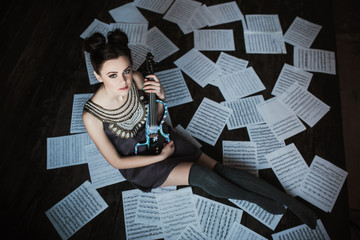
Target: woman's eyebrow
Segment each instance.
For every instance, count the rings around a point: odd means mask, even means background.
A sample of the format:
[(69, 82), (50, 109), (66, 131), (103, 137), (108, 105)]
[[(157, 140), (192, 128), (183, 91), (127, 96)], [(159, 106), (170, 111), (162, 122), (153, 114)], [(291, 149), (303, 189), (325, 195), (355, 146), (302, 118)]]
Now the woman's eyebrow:
[(119, 73), (116, 71), (111, 71), (106, 74), (115, 73)]

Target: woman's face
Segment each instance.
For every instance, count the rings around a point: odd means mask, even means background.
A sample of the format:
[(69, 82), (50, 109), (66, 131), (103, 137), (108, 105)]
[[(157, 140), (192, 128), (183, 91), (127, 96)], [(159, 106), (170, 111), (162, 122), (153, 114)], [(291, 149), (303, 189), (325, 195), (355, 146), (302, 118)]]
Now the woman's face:
[(119, 58), (106, 61), (102, 66), (100, 70), (100, 75), (95, 73), (95, 75), (100, 82), (103, 82), (106, 89), (108, 91), (116, 96), (126, 96), (129, 92), (132, 83), (133, 77), (132, 67), (129, 60), (126, 56), (120, 56)]

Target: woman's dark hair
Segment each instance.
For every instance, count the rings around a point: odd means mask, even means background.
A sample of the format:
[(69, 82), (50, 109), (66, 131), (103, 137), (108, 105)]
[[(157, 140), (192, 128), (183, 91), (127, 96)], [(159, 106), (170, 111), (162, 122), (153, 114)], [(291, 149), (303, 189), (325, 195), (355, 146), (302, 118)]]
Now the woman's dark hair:
[(131, 53), (128, 47), (128, 38), (126, 34), (117, 28), (116, 30), (108, 33), (107, 38), (108, 41), (106, 43), (106, 38), (101, 34), (97, 32), (88, 38), (85, 39), (84, 47), (86, 51), (90, 53), (90, 58), (94, 69), (97, 74), (100, 74), (100, 70), (104, 62), (108, 60), (115, 59), (121, 56), (126, 56), (129, 60), (132, 65)]

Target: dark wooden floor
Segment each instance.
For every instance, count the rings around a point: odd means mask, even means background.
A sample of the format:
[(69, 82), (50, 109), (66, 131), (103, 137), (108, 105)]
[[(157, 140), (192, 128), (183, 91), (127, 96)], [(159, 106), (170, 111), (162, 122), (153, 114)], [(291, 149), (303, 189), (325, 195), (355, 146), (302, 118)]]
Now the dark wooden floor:
[[(95, 18), (108, 23), (114, 22), (107, 11), (130, 1), (107, 0), (90, 2), (85, 0), (41, 1), (30, 0), (26, 1), (14, 0), (2, 4), (0, 11), (1, 46), (0, 65), (2, 82), (1, 99), (3, 156), (1, 162), (1, 222), (2, 234), (8, 232), (12, 234), (9, 239), (25, 238), (30, 239), (61, 239), (45, 215), (46, 211), (89, 178), (88, 167), (83, 165), (46, 171), (46, 137), (69, 135), (73, 94), (94, 92), (95, 87), (89, 85), (82, 49), (82, 42), (79, 36)], [(305, 131), (287, 140), (286, 144), (294, 143), (309, 165), (316, 154), (345, 169), (338, 76), (316, 73), (313, 77), (309, 90), (331, 107), (331, 111), (312, 129), (308, 127)], [(242, 1), (237, 2), (243, 14), (279, 14), (284, 33), (294, 19), (298, 16), (323, 26), (312, 47), (322, 49), (336, 51), (331, 5), (328, 0), (280, 0), (268, 1), (264, 0)], [(74, 235), (71, 239), (125, 239), (121, 196), (121, 192), (132, 187), (126, 182), (99, 189), (99, 192), (108, 204), (108, 208)], [(271, 91), (284, 63), (292, 64), (292, 47), (287, 45), (288, 55), (249, 55), (245, 54), (241, 22), (215, 26), (214, 28), (235, 29), (236, 51), (228, 53), (249, 61), (249, 66), (253, 66), (267, 89), (262, 92), (265, 99), (271, 98)], [(341, 191), (331, 215), (303, 201), (317, 213), (332, 239), (349, 239), (348, 204), (346, 186)], [(193, 34), (184, 35), (175, 24), (162, 20), (162, 15), (141, 10), (150, 23), (149, 28), (156, 26), (163, 32), (181, 49), (159, 64), (161, 70), (175, 67), (173, 62), (193, 47)], [(172, 108), (170, 112), (174, 127), (178, 124), (186, 127), (203, 98), (207, 97), (219, 102), (224, 100), (217, 88), (208, 86), (203, 89), (184, 74), (194, 102)], [(245, 129), (229, 131), (225, 130), (214, 148), (204, 143), (203, 151), (221, 161), (221, 140), (249, 140)], [(245, 213), (242, 223), (269, 239), (273, 232)], [(300, 224), (299, 220), (290, 212), (287, 212), (275, 232)], [(271, 170), (260, 171), (260, 176), (280, 188), (280, 184)], [(204, 52), (211, 60), (216, 61), (219, 52)], [(204, 1), (208, 6), (226, 1), (208, 1)], [(198, 189), (194, 189), (197, 193), (209, 197)]]

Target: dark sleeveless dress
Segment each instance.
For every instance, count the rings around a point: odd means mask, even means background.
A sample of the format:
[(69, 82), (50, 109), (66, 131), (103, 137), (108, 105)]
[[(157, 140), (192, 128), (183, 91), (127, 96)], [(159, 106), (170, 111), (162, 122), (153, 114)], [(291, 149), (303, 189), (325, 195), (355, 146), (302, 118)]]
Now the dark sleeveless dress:
[[(174, 141), (175, 149), (174, 154), (167, 159), (147, 166), (129, 169), (119, 169), (124, 178), (131, 182), (133, 186), (143, 191), (148, 192), (153, 188), (159, 187), (164, 183), (168, 176), (175, 167), (182, 162), (194, 162), (200, 158), (201, 150), (187, 141), (179, 135), (172, 131), (170, 127), (164, 124), (163, 127), (163, 131), (170, 134), (170, 139)], [(104, 131), (118, 152), (120, 156), (129, 156), (134, 155), (135, 145), (140, 142), (141, 143), (145, 142), (145, 126), (143, 126), (139, 129), (134, 137), (126, 139), (119, 136), (109, 129), (109, 122), (103, 122)], [(138, 149), (138, 155), (142, 155), (146, 154), (146, 146), (140, 146)], [(163, 136), (159, 133), (159, 142), (162, 144), (165, 140)], [(143, 95), (139, 89), (138, 95)]]

